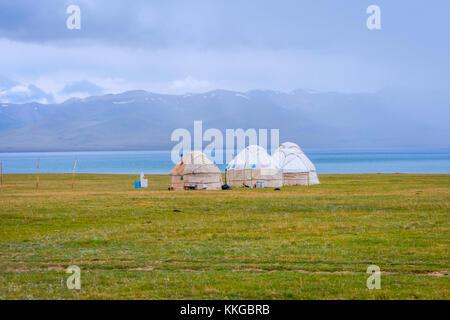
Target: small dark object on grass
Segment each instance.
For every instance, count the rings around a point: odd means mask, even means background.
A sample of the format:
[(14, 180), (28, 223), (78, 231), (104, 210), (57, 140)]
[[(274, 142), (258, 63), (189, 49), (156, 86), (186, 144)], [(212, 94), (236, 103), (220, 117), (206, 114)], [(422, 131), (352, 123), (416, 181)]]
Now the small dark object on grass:
[(146, 221), (145, 224), (151, 224), (153, 222), (151, 221)]
[(180, 210), (176, 209), (174, 209), (173, 212), (182, 212)]
[(230, 186), (226, 184), (222, 185), (222, 190), (231, 190)]
[(282, 189), (278, 188), (275, 188), (274, 191), (280, 191)]

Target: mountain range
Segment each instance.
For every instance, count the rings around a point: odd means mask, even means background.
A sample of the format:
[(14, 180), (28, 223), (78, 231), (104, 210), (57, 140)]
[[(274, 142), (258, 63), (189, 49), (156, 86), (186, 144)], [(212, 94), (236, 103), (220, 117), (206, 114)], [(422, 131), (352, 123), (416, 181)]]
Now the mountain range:
[(308, 148), (338, 148), (443, 147), (449, 147), (450, 130), (448, 124), (450, 117), (450, 93), (436, 94), (413, 91), (386, 89), (373, 93), (347, 93), (317, 92), (299, 89), (288, 93), (266, 90), (256, 90), (245, 92), (218, 90), (203, 93), (175, 95), (153, 93), (142, 90), (84, 98), (73, 98), (58, 104), (27, 103), (23, 104), (0, 103), (0, 152), (41, 151), (146, 150), (168, 150), (176, 144), (170, 140), (173, 129), (184, 128), (193, 131), (193, 121), (203, 120), (203, 129), (218, 128), (225, 134), (225, 129), (250, 128), (280, 129), (280, 142), (289, 140)]

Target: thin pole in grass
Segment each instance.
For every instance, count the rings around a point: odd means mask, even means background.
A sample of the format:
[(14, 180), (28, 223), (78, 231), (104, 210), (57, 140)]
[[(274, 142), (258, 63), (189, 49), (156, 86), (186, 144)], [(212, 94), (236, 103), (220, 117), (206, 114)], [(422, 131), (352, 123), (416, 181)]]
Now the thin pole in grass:
[(39, 159), (38, 157), (36, 164), (37, 171), (36, 182), (36, 191), (39, 187)]
[(76, 168), (77, 162), (77, 158), (75, 158), (74, 163), (73, 171), (72, 180), (72, 189), (74, 189), (75, 175)]
[(1, 192), (3, 192), (3, 169), (2, 162), (0, 162), (0, 178)]

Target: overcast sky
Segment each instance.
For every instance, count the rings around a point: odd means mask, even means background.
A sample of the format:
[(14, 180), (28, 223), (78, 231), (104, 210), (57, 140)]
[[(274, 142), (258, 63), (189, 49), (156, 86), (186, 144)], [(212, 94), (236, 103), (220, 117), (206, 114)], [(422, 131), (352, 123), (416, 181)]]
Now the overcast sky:
[[(401, 0), (318, 0), (314, 1), (212, 0), (161, 1), (135, 0), (131, 1), (83, 0), (62, 1), (58, 0), (0, 0), (0, 102), (23, 102), (30, 99), (43, 102), (62, 101), (72, 96), (83, 96), (136, 89), (167, 93), (201, 92), (219, 88), (243, 91), (254, 89), (269, 89), (285, 91), (301, 88), (323, 91), (356, 92), (373, 92), (386, 87), (448, 91), (450, 80), (450, 0), (421, 1)], [(366, 26), (367, 8), (371, 3), (381, 7), (381, 30), (368, 30)], [(71, 3), (81, 7), (81, 30), (69, 30), (66, 26), (67, 8)]]

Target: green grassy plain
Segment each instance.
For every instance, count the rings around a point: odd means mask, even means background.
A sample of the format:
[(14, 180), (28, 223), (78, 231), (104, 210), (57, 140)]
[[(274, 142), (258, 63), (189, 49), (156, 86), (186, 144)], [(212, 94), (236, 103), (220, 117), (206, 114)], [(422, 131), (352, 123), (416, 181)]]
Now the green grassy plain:
[[(321, 185), (306, 187), (286, 187), (279, 191), (271, 189), (236, 189), (228, 191), (168, 191), (169, 177), (160, 175), (149, 176), (150, 189), (133, 190), (133, 182), (138, 176), (126, 175), (77, 175), (75, 189), (71, 190), (71, 175), (48, 175), (41, 175), (39, 190), (35, 188), (35, 175), (5, 175), (4, 190), (0, 195), (0, 299), (450, 299), (450, 175), (320, 175)], [(81, 269), (82, 290), (69, 290), (66, 286), (66, 267), (77, 264)], [(366, 286), (366, 268), (374, 263), (382, 270), (380, 290), (368, 290)]]

